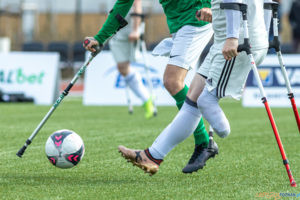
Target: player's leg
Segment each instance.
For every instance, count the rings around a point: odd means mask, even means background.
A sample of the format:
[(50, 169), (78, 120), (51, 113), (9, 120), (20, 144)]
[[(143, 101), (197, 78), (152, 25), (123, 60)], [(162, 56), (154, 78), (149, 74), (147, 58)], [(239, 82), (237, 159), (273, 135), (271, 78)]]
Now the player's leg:
[[(229, 61), (225, 60), (223, 54), (218, 49), (213, 57), (214, 59), (210, 69), (208, 77), (206, 86), (202, 93), (197, 100), (197, 105), (203, 116), (210, 124), (218, 135), (223, 138), (228, 136), (230, 132), (230, 126), (228, 121), (218, 102), (220, 98), (226, 97), (230, 97), (239, 100), (241, 96), (245, 83), (251, 68), (248, 57), (245, 52), (241, 53)], [(253, 50), (253, 55), (256, 63), (260, 64), (265, 56), (268, 49), (261, 49), (259, 50)], [(200, 68), (199, 71), (201, 73), (202, 68)]]
[(129, 62), (123, 62), (117, 64), (119, 72), (123, 76), (126, 83), (136, 96), (141, 99), (145, 104), (150, 97), (150, 96), (142, 81), (141, 75), (136, 71), (132, 68), (130, 68), (130, 66)]
[[(162, 132), (156, 139), (152, 145), (152, 146), (145, 150), (135, 150), (129, 149), (123, 146), (119, 146), (119, 150), (126, 159), (130, 161), (135, 165), (141, 168), (145, 171), (151, 174), (155, 174), (158, 170), (160, 164), (165, 156), (178, 144), (184, 140), (191, 135), (198, 125), (201, 118), (201, 113), (197, 106), (196, 100), (198, 95), (200, 94), (203, 89), (205, 81), (201, 76), (197, 74), (194, 78), (190, 89), (194, 91), (189, 91), (189, 96), (193, 99), (186, 98), (181, 108), (178, 113), (174, 119)], [(202, 161), (200, 165), (203, 167), (208, 159), (213, 156), (206, 149), (202, 149), (201, 158)], [(202, 167), (198, 167), (198, 169)], [(196, 171), (195, 169), (192, 171)], [(217, 146), (216, 149), (217, 152)]]
[[(119, 146), (119, 150), (125, 158), (129, 160), (134, 164), (146, 171), (152, 174), (156, 173), (159, 165), (167, 154), (170, 151), (179, 143), (188, 137), (197, 127), (201, 119), (201, 113), (197, 107), (197, 103), (189, 100), (186, 96), (188, 89), (184, 84), (184, 78), (193, 61), (197, 62), (198, 59), (201, 53), (197, 54), (197, 59), (194, 58), (201, 45), (204, 47), (208, 41), (202, 40), (203, 44), (199, 43), (199, 39), (195, 33), (195, 29), (190, 29), (192, 31), (181, 34), (176, 33), (173, 46), (171, 53), (170, 60), (164, 75), (164, 83), (166, 88), (175, 99), (177, 105), (180, 110), (174, 119), (169, 125), (157, 138), (150, 148), (143, 151), (141, 150), (132, 150), (123, 146)], [(206, 141), (199, 142), (207, 147), (208, 141), (208, 135), (206, 131), (201, 133), (207, 137)], [(210, 27), (206, 26), (206, 31), (210, 32)]]
[[(140, 98), (143, 103), (143, 106), (145, 110), (145, 117), (148, 118), (152, 117), (154, 112), (154, 108), (152, 102), (149, 92), (143, 83), (141, 75), (136, 71), (132, 68), (129, 68), (128, 66), (128, 70), (123, 70), (127, 72), (129, 72), (125, 75), (124, 73), (124, 79), (126, 83), (133, 92), (138, 98)], [(122, 71), (119, 67), (120, 72)], [(128, 65), (129, 67), (129, 62)]]
[(130, 69), (130, 65), (129, 61), (124, 61), (126, 62), (118, 62), (117, 65), (118, 70), (120, 74), (124, 77), (126, 77), (129, 73)]
[(131, 67), (130, 66), (130, 60), (132, 60), (131, 50), (132, 46), (127, 40), (121, 41), (123, 40), (115, 40), (111, 39), (110, 46), (113, 56), (117, 62), (118, 69), (120, 73), (124, 78), (125, 81), (128, 86), (137, 97), (143, 102), (143, 106), (145, 109), (145, 118), (149, 118), (153, 116), (154, 109), (149, 92), (148, 91), (143, 83), (141, 75), (135, 70)]
[[(218, 119), (214, 119), (214, 115), (212, 115), (212, 120), (207, 122), (214, 123), (209, 125), (213, 125), (220, 122), (220, 127), (229, 127), (228, 121), (224, 115), (221, 116), (225, 118), (218, 118), (219, 114), (223, 113), (219, 106), (217, 97), (211, 97), (211, 95), (208, 95), (206, 89), (203, 90), (204, 87), (199, 86), (204, 82), (204, 78), (206, 78), (206, 87), (210, 87), (211, 82), (218, 82), (218, 78), (220, 77), (223, 67), (225, 63), (225, 59), (222, 57), (219, 59), (217, 52), (213, 46), (210, 50), (203, 63), (200, 67), (198, 71), (198, 75), (195, 76), (193, 82), (189, 91), (188, 96), (193, 102), (198, 103), (198, 107), (200, 106), (201, 109), (210, 109), (214, 110), (215, 114)], [(206, 159), (213, 157), (218, 153), (218, 149), (215, 144), (213, 149), (208, 149), (208, 147), (204, 147), (196, 145), (193, 153), (188, 163), (183, 170), (184, 173), (191, 173), (200, 169), (204, 166)], [(215, 74), (212, 79), (211, 74)], [(215, 132), (216, 131), (220, 130), (215, 128)], [(205, 117), (207, 115), (203, 115), (204, 119)], [(219, 55), (222, 56), (222, 54)]]
[[(185, 173), (191, 173), (203, 168), (204, 167), (206, 162), (209, 158), (214, 157), (217, 153), (218, 155), (218, 147), (216, 143), (214, 142), (211, 149), (207, 147), (209, 146), (205, 144), (195, 145), (194, 151), (186, 166), (183, 168), (182, 172)], [(194, 77), (187, 95), (187, 99), (192, 103), (190, 104), (197, 105), (197, 100), (204, 88), (206, 79), (206, 76), (202, 75), (201, 75), (197, 73)]]
[[(183, 26), (173, 37), (173, 46), (170, 55), (170, 59), (164, 74), (164, 84), (166, 88), (175, 100), (179, 110), (181, 108), (185, 100), (188, 89), (188, 87), (184, 84), (184, 80), (189, 69), (196, 64), (203, 50), (209, 41), (213, 33), (211, 29), (211, 25), (207, 25), (203, 27)], [(195, 145), (202, 145), (207, 146), (209, 139), (202, 118), (194, 133), (195, 141)]]
[[(178, 108), (180, 110), (186, 98), (187, 93), (189, 89), (187, 85), (184, 84), (184, 80), (188, 71), (187, 70), (177, 66), (171, 65), (167, 65), (167, 67), (164, 74), (164, 83), (165, 87), (172, 96), (176, 102), (176, 105)], [(194, 131), (195, 144), (196, 146), (201, 145), (207, 147), (209, 139), (208, 134), (205, 128), (203, 120), (201, 118), (198, 125)]]
[(197, 100), (197, 104), (199, 109), (203, 115), (203, 116), (210, 124), (214, 130), (220, 137), (224, 138), (228, 136), (230, 132), (230, 127), (229, 122), (220, 106), (219, 105), (219, 99), (216, 95), (216, 90), (209, 92), (207, 88), (205, 88), (202, 93)]
[(197, 126), (201, 118), (200, 112), (198, 109), (196, 104), (189, 105), (188, 98), (174, 119), (162, 132), (156, 139), (150, 148), (145, 150), (135, 150), (129, 149), (123, 146), (119, 146), (119, 150), (124, 157), (135, 165), (141, 168), (145, 171), (151, 174), (154, 174), (158, 171), (159, 165), (167, 154), (170, 151), (179, 143), (184, 140), (189, 136), (190, 136)]

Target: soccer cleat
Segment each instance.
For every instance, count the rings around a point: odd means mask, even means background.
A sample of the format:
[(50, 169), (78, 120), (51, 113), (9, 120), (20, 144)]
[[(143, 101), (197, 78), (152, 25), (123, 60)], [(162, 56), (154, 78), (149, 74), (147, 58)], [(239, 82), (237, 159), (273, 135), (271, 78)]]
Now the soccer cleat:
[(152, 98), (149, 98), (143, 105), (143, 106), (145, 110), (145, 118), (148, 119), (149, 119), (154, 116), (154, 106), (152, 100)]
[(135, 150), (129, 149), (123, 146), (119, 146), (118, 149), (122, 156), (129, 162), (134, 163), (132, 164), (142, 169), (145, 173), (149, 173), (150, 176), (154, 175), (159, 169), (159, 166), (162, 161), (163, 160), (154, 159), (149, 152), (149, 150), (148, 149), (144, 150)]
[(218, 147), (216, 143), (214, 141), (213, 144), (211, 148), (207, 147), (203, 147), (202, 145), (196, 145), (193, 153), (187, 165), (183, 168), (182, 172), (185, 173), (189, 173), (196, 172), (204, 167), (207, 160), (213, 157), (215, 157), (216, 154), (218, 154)]

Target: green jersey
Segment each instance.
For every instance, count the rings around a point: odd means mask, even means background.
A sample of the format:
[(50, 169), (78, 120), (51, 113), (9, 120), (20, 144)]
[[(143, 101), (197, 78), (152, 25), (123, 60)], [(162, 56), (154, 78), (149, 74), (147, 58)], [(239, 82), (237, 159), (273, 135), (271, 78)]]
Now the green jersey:
[(190, 25), (199, 27), (208, 24), (208, 22), (200, 21), (197, 20), (195, 16), (197, 11), (197, 10), (201, 9), (205, 7), (210, 8), (211, 4), (210, 5), (211, 0), (159, 0), (159, 1), (162, 6), (164, 10), (164, 12), (167, 18), (167, 22), (170, 32), (170, 33), (174, 33), (178, 31), (182, 26), (186, 25)]
[[(199, 21), (195, 18), (196, 11), (202, 8), (206, 7), (210, 8), (211, 6), (210, 4), (211, 0), (159, 0), (162, 6), (167, 17), (167, 22), (170, 32), (170, 33), (174, 33), (178, 31), (182, 26), (187, 25), (197, 26), (199, 27), (208, 24), (207, 22)], [(117, 31), (119, 27), (119, 21), (114, 17), (118, 14), (124, 17), (126, 16), (132, 6), (134, 0), (117, 0), (113, 8), (103, 26), (98, 33), (98, 34), (93, 37), (101, 44), (102, 44)]]
[(120, 15), (124, 18), (125, 18), (133, 4), (134, 0), (117, 0), (117, 1), (114, 6), (104, 24), (100, 30), (97, 35), (94, 36), (95, 39), (101, 44), (102, 44), (109, 38), (114, 34), (116, 33), (120, 26), (119, 22), (116, 18), (116, 15)]

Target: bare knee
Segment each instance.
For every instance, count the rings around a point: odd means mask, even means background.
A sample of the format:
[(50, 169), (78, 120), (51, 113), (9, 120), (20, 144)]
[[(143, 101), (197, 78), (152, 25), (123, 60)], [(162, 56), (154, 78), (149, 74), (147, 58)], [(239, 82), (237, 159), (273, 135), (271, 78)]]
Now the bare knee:
[(118, 70), (122, 76), (127, 76), (129, 72), (130, 68), (129, 66), (130, 66), (129, 62), (122, 62), (117, 64)]
[(205, 78), (199, 74), (197, 73), (196, 73), (192, 81), (188, 92), (187, 95), (188, 98), (193, 101), (196, 102), (198, 98), (202, 92), (204, 88), (205, 84)]
[(172, 96), (178, 93), (184, 86), (184, 84), (172, 77), (164, 77), (164, 85), (167, 90)]
[(167, 90), (172, 96), (176, 94), (183, 89), (184, 85), (184, 80), (186, 76), (187, 70), (173, 65), (167, 65), (167, 67), (165, 71), (163, 79), (164, 83), (164, 85)]

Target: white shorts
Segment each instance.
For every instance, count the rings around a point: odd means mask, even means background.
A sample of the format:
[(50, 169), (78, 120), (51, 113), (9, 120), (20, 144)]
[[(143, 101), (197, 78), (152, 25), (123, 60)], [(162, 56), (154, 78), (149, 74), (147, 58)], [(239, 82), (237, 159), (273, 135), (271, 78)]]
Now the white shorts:
[(179, 29), (176, 33), (172, 34), (173, 45), (171, 50), (169, 59), (168, 64), (173, 65), (189, 70), (194, 67), (197, 63), (203, 50), (211, 39), (213, 33), (212, 26), (213, 25), (209, 24), (201, 27), (190, 26), (192, 25), (186, 25)]
[[(206, 77), (207, 77), (206, 86), (209, 92), (216, 89), (216, 96), (219, 98), (226, 97), (230, 97), (238, 100), (241, 96), (249, 73), (251, 69), (251, 64), (249, 58), (245, 52), (240, 53), (238, 56), (228, 61), (225, 60), (222, 53), (222, 49), (217, 48), (213, 45), (203, 63), (199, 68), (198, 73)], [(257, 50), (252, 50), (253, 55), (257, 66), (261, 64), (267, 53), (268, 48)]]
[(109, 46), (114, 58), (117, 63), (128, 62), (135, 62), (137, 59), (139, 53), (140, 55), (139, 47), (138, 49), (139, 44), (138, 43), (139, 41), (135, 43), (131, 42), (128, 40), (121, 40), (114, 38), (112, 38), (109, 42)]

